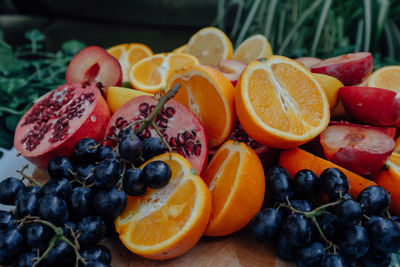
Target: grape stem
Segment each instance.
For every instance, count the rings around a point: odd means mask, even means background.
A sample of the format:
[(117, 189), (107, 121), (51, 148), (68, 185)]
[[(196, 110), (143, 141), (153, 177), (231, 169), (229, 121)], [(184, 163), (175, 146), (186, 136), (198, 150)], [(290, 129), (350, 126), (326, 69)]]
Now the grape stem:
[(171, 164), (172, 156), (172, 149), (171, 147), (165, 139), (158, 127), (154, 122), (153, 120), (151, 123), (152, 127), (156, 130), (157, 133), (160, 137), (163, 142), (166, 146), (169, 152), (169, 165)]
[(49, 242), (49, 246), (48, 247), (42, 255), (35, 261), (33, 265), (34, 267), (38, 265), (42, 262), (42, 260), (46, 259), (51, 251), (52, 250), (59, 239), (59, 237), (56, 233)]
[(126, 167), (127, 163), (124, 161), (123, 163), (123, 167), (120, 177), (119, 181), (117, 182), (117, 186), (116, 186), (118, 191), (120, 192), (122, 189), (123, 183), (123, 179), (126, 171), (127, 165)]
[(29, 181), (31, 183), (37, 186), (42, 187), (43, 185), (43, 184), (37, 181), (32, 177), (25, 174), (24, 171), (29, 168), (29, 165), (26, 165), (20, 170), (15, 171), (20, 174), (21, 174), (22, 178), (21, 181), (23, 181), (25, 179)]

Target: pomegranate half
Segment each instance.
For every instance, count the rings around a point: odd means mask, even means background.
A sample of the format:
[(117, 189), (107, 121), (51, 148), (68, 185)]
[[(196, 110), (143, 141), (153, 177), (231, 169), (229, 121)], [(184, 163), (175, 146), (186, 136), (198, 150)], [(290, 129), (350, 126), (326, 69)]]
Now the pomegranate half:
[[(177, 101), (170, 99), (164, 106), (156, 118), (155, 122), (174, 152), (178, 153), (185, 157), (191, 163), (193, 168), (198, 174), (202, 173), (206, 166), (208, 157), (208, 145), (205, 130), (199, 119), (188, 109)], [(120, 130), (132, 122), (146, 118), (156, 106), (157, 100), (152, 96), (137, 96), (130, 100), (121, 107), (113, 114), (106, 131), (106, 136), (113, 137), (117, 136)], [(153, 136), (159, 137), (154, 128), (149, 127), (137, 135), (143, 140)], [(110, 140), (105, 144), (112, 147), (116, 145), (114, 141)], [(137, 128), (140, 124), (136, 124), (133, 128)]]
[(75, 145), (79, 140), (85, 137), (93, 138), (98, 141), (101, 141), (104, 135), (105, 129), (111, 117), (109, 108), (98, 87), (85, 83), (76, 83), (63, 85), (48, 93), (41, 97), (28, 111), (21, 119), (18, 124), (15, 132), (14, 143), (15, 148), (28, 160), (40, 168), (45, 169), (49, 160), (56, 156), (71, 156)]

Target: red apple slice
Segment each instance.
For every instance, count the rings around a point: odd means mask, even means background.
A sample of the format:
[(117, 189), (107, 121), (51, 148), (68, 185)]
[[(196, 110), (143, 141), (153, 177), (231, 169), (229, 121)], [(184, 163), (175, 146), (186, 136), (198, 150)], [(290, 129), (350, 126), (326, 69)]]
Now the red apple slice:
[(239, 61), (233, 60), (221, 60), (216, 67), (221, 72), (230, 80), (233, 86), (236, 86), (238, 80), (241, 74), (247, 65), (244, 63)]
[(338, 165), (350, 170), (361, 175), (367, 175), (377, 171), (384, 166), (385, 162), (393, 151), (395, 146), (395, 142), (388, 134), (376, 129), (354, 125), (330, 125), (320, 134), (320, 140), (326, 159), (330, 160)]
[(372, 129), (380, 131), (383, 133), (387, 134), (389, 136), (394, 140), (396, 136), (396, 131), (398, 130), (394, 127), (378, 127), (367, 125), (356, 124), (345, 121), (331, 121), (329, 124), (329, 126), (334, 125), (338, 125), (351, 126), (360, 127), (368, 129)]
[(329, 58), (322, 61), (318, 64), (311, 67), (311, 72), (316, 73), (326, 74), (334, 77), (340, 80), (345, 86), (355, 85), (360, 83), (371, 73), (373, 64), (373, 59), (371, 53), (367, 52), (362, 52), (358, 53), (352, 53), (335, 57)]
[(314, 57), (299, 57), (301, 58), (296, 58), (295, 61), (301, 64), (307, 68), (309, 71), (313, 65), (314, 67), (315, 65), (320, 63), (322, 60), (318, 58)]
[(89, 46), (79, 52), (71, 61), (66, 72), (66, 82), (69, 83), (90, 82), (101, 83), (105, 89), (111, 86), (120, 86), (122, 83), (122, 70), (118, 61), (105, 50), (103, 48), (96, 46)]
[(347, 113), (362, 123), (379, 126), (392, 126), (400, 121), (400, 97), (393, 91), (380, 88), (370, 87), (359, 87), (354, 86), (350, 87), (343, 87), (339, 89), (339, 96)]

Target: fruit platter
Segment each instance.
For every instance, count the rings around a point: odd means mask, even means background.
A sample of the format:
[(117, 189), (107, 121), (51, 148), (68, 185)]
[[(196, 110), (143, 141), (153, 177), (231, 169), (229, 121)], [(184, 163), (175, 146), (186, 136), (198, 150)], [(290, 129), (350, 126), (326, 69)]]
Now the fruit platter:
[(0, 266), (324, 266), (400, 266), (400, 141), (398, 130), (400, 126), (400, 66), (387, 66), (374, 70), (372, 53), (366, 52), (353, 53), (322, 59), (311, 57), (291, 58), (274, 54), (266, 37), (261, 34), (250, 36), (234, 49), (228, 36), (218, 28), (206, 27), (193, 34), (187, 43), (168, 53), (154, 53), (147, 45), (139, 43), (120, 44), (104, 49), (98, 46), (88, 46), (80, 50), (69, 63), (65, 73), (65, 83), (37, 98), (16, 125), (13, 149), (4, 153), (0, 161)]

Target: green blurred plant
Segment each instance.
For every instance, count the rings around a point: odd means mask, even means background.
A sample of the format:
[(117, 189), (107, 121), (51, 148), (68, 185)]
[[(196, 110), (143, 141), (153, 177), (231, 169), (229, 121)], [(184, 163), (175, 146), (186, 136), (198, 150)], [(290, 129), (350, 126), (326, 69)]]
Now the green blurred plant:
[(22, 115), (31, 107), (34, 101), (47, 92), (65, 83), (65, 72), (70, 61), (76, 53), (86, 46), (84, 44), (75, 40), (68, 41), (63, 44), (61, 50), (56, 52), (46, 52), (42, 51), (45, 35), (38, 30), (35, 29), (25, 33), (25, 37), (31, 42), (25, 45), (20, 46), (14, 49), (2, 39), (1, 29), (0, 32), (0, 147), (10, 149), (13, 145), (13, 141), (14, 131), (17, 124)]
[(219, 0), (217, 14), (214, 25), (226, 32), (232, 40), (235, 47), (252, 34), (262, 33), (268, 38), (275, 54), (285, 55), (290, 57), (313, 56), (324, 58), (352, 52), (369, 51), (373, 53), (375, 67), (391, 64), (400, 64), (400, 32), (399, 28), (400, 18), (400, 5), (394, 0), (354, 0), (350, 1), (318, 0)]

